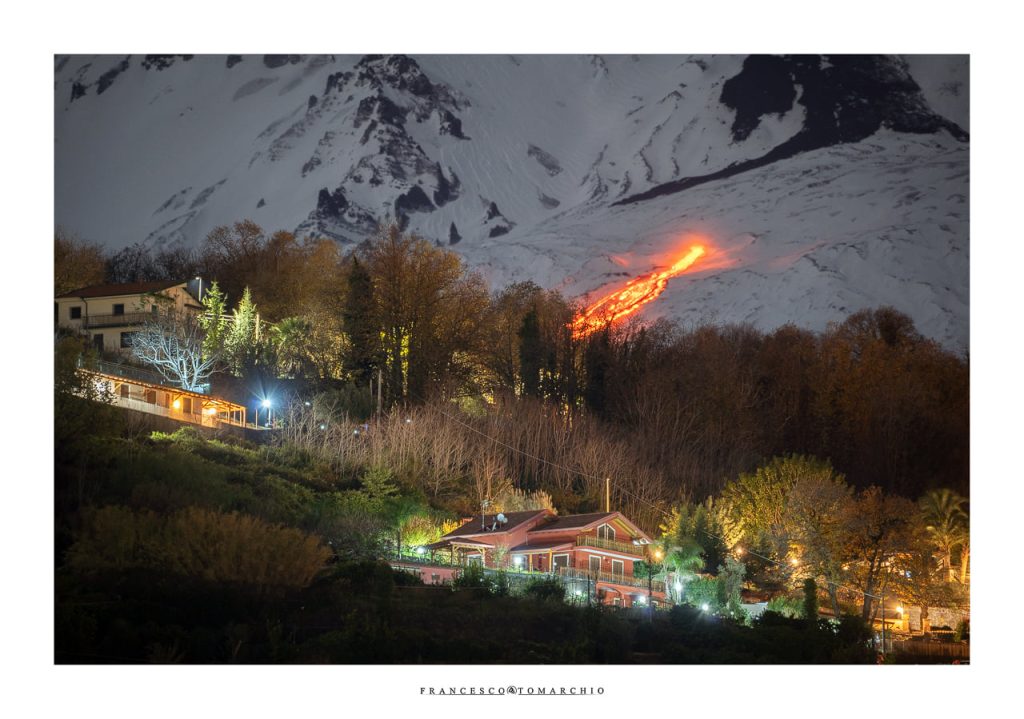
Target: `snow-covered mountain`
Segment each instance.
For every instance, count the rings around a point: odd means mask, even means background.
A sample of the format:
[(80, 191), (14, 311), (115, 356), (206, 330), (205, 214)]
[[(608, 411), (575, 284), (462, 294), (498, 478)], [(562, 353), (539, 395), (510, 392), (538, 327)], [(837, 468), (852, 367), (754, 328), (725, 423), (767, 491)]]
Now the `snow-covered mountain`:
[(817, 329), (860, 308), (890, 304), (913, 316), (920, 330), (955, 349), (967, 348), (969, 231), (968, 58), (952, 57), (762, 56), (58, 56), (55, 61), (56, 223), (115, 249), (135, 242), (196, 244), (213, 227), (249, 217), (268, 229), (291, 229), (354, 244), (367, 236), (381, 217), (398, 216), (412, 229), (459, 252), (497, 287), (526, 278), (575, 296), (604, 291), (667, 262), (691, 238), (700, 237), (712, 250), (690, 273), (674, 279), (644, 314), (690, 321), (750, 322), (767, 329), (789, 321)]

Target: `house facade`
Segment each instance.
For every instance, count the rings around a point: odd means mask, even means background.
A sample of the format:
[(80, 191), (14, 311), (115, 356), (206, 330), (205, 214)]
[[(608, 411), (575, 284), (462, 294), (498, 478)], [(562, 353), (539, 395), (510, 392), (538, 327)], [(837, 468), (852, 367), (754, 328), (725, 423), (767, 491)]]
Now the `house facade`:
[(649, 594), (652, 602), (665, 602), (664, 582), (635, 576), (634, 563), (646, 559), (651, 538), (619, 511), (560, 516), (548, 509), (539, 510), (486, 515), (470, 519), (435, 543), (418, 549), (425, 563), (421, 568), (414, 563), (400, 568), (418, 572), (426, 583), (438, 583), (434, 576), (442, 576), (438, 570), (429, 568), (433, 560), (440, 567), (457, 567), (475, 563), (489, 569), (500, 569), (514, 573), (555, 575), (564, 581), (571, 595), (582, 596), (603, 604), (626, 607), (647, 604)]
[(82, 288), (55, 297), (55, 321), (58, 328), (87, 334), (98, 352), (122, 354), (130, 352), (132, 333), (139, 331), (150, 316), (159, 311), (201, 312), (202, 281), (198, 278), (187, 282), (150, 282), (96, 285)]

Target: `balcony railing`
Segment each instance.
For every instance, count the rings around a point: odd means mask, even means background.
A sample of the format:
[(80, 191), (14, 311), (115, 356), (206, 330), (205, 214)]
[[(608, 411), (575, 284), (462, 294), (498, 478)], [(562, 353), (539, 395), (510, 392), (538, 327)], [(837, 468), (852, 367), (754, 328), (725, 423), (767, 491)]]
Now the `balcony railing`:
[[(566, 567), (561, 567), (558, 574), (564, 579), (569, 580), (603, 582), (639, 588), (646, 590), (648, 586), (648, 579), (619, 573), (589, 571), (585, 569)], [(658, 580), (651, 580), (650, 587), (653, 592), (665, 593), (665, 582)]]
[(577, 535), (576, 540), (576, 546), (585, 546), (610, 550), (615, 551), (632, 556), (640, 557), (644, 557), (644, 545), (635, 545), (630, 542), (623, 542), (615, 540), (601, 538), (591, 535)]
[(148, 320), (153, 318), (152, 313), (142, 312), (128, 312), (130, 313), (112, 314), (106, 314), (90, 315), (82, 318), (83, 327), (90, 329), (105, 327), (112, 327), (142, 325)]

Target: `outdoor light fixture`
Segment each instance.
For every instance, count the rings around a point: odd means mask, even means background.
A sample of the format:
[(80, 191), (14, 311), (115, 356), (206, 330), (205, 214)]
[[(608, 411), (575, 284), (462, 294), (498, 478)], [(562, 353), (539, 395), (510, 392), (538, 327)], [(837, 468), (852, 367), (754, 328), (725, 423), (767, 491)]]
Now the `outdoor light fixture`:
[(897, 612), (902, 615), (904, 612), (904, 610), (902, 606), (898, 606), (897, 608)]
[(575, 595), (577, 596), (581, 596), (583, 595), (583, 591), (579, 589), (575, 590)]
[(794, 557), (795, 558), (791, 558), (790, 562), (794, 567), (799, 565), (799, 561), (798, 559)]
[(412, 422), (411, 418), (405, 418), (405, 423), (408, 424)]
[(320, 426), (319, 426), (321, 430), (326, 430), (326, 424), (320, 424)]
[(423, 555), (426, 551), (424, 547), (420, 546), (415, 548), (415, 553), (419, 555)]
[(744, 549), (740, 546), (735, 547), (735, 551), (738, 556), (742, 556), (744, 552)]
[(263, 399), (261, 403), (262, 407), (266, 409), (266, 408), (270, 408), (271, 404), (271, 403), (270, 399)]
[(180, 399), (175, 399), (172, 404), (173, 408), (177, 410), (181, 408), (181, 403)]
[(636, 603), (642, 605), (646, 604), (646, 597), (642, 596), (638, 596), (636, 600)]
[(358, 436), (359, 434), (359, 430), (357, 429), (356, 428), (353, 432), (354, 436)]
[(523, 563), (523, 557), (521, 556), (515, 556), (513, 559), (513, 563), (517, 566), (521, 566)]
[(709, 612), (709, 606), (706, 602), (701, 605), (701, 610), (705, 612)]
[(682, 586), (681, 582), (676, 582), (674, 585), (675, 590), (677, 594), (681, 594), (682, 590)]
[(306, 407), (310, 407), (311, 405), (312, 404), (308, 401), (304, 402), (304, 404)]

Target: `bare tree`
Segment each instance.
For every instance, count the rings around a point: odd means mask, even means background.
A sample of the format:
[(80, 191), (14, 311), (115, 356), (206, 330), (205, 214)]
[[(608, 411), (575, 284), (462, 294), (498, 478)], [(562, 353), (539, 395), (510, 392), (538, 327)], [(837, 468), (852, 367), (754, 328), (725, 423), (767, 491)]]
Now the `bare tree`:
[(152, 367), (166, 380), (186, 390), (201, 391), (219, 359), (217, 355), (203, 352), (203, 332), (196, 316), (186, 312), (171, 311), (158, 314), (147, 321), (142, 330), (135, 333), (132, 338), (132, 356)]

